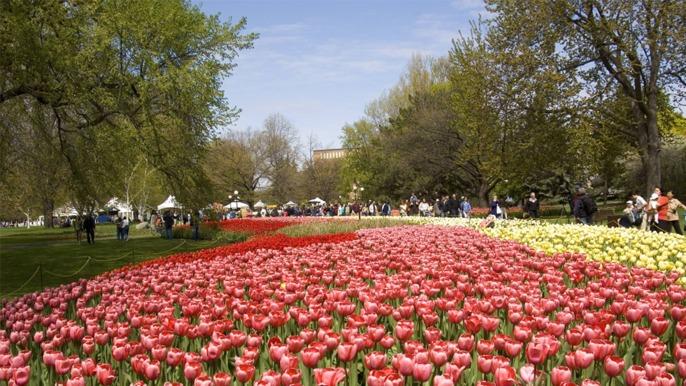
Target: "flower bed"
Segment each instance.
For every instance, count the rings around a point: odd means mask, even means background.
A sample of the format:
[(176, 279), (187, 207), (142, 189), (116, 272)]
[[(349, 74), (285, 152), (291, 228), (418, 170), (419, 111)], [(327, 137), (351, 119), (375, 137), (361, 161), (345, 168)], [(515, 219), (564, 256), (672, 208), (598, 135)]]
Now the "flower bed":
[(277, 218), (254, 218), (236, 219), (224, 220), (219, 222), (219, 226), (222, 230), (253, 235), (260, 234), (270, 233), (291, 225), (293, 225), (307, 221), (315, 221), (310, 218), (306, 219), (299, 217), (279, 217)]
[(548, 255), (518, 243), (496, 239), (466, 228), (408, 226), (395, 228), (361, 230), (355, 235), (333, 235), (291, 239), (282, 235), (141, 264), (40, 293), (27, 295), (6, 305), (0, 314), (0, 377), (16, 384), (151, 384), (239, 385), (330, 385), (341, 384), (398, 385), (421, 382), (443, 385), (581, 384), (594, 385), (616, 382), (629, 385), (680, 384), (686, 373), (686, 324), (685, 289), (675, 284), (678, 274), (590, 261), (575, 253)]
[(641, 231), (633, 228), (610, 228), (603, 226), (563, 225), (540, 222), (515, 220), (497, 221), (494, 228), (480, 228), (480, 220), (429, 218), (414, 218), (408, 221), (430, 224), (454, 226), (465, 226), (477, 229), (489, 235), (502, 239), (517, 241), (532, 247), (539, 251), (550, 253), (572, 252), (585, 254), (591, 260), (602, 262), (612, 262), (664, 271), (672, 271), (681, 275), (680, 284), (686, 284), (686, 237), (675, 234), (671, 234)]

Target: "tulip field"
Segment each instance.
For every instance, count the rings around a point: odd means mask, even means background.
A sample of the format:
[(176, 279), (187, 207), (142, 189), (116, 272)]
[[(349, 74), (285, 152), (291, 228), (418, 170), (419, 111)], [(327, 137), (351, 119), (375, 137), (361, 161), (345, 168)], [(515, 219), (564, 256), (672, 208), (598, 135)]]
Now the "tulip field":
[[(606, 228), (570, 226), (559, 228), (520, 222), (483, 230), (472, 224), (413, 224), (343, 233), (290, 237), (275, 231), (305, 220), (254, 220), (221, 225), (255, 235), (246, 242), (152, 260), (4, 302), (0, 311), (0, 385), (328, 385), (484, 385), (616, 385), (639, 386), (686, 385), (686, 289), (683, 285), (681, 240), (663, 235), (629, 237)], [(621, 256), (639, 250), (635, 260)]]

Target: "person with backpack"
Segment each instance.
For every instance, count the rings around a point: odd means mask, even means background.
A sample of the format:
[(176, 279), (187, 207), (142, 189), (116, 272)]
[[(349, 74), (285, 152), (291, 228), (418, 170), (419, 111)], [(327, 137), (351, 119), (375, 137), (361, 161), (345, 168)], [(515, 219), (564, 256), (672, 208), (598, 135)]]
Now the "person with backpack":
[(586, 192), (584, 188), (579, 188), (577, 191), (577, 196), (574, 202), (574, 208), (573, 212), (575, 216), (579, 222), (585, 225), (593, 225), (593, 216), (598, 210), (597, 206), (595, 202)]
[(489, 215), (493, 215), (497, 219), (502, 219), (504, 215), (502, 208), (502, 207), (498, 198), (497, 195), (494, 195), (490, 203), (490, 206)]
[(85, 230), (88, 244), (94, 244), (95, 240), (95, 226), (96, 228), (95, 220), (92, 215), (91, 213), (88, 213), (83, 223), (83, 229)]
[(174, 219), (169, 211), (166, 211), (163, 217), (164, 226), (165, 238), (169, 240), (173, 239), (173, 231)]
[(117, 215), (117, 216), (114, 222), (115, 222), (117, 238), (117, 240), (123, 240), (123, 233), (122, 226), (123, 220), (121, 216), (119, 215)]

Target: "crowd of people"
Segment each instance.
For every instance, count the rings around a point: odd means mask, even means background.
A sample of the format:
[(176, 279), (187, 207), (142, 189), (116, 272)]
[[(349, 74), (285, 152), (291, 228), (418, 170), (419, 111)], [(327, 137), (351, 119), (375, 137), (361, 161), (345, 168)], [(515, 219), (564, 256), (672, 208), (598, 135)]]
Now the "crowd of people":
[[(624, 227), (635, 227), (645, 230), (649, 230), (659, 232), (671, 232), (673, 229), (675, 233), (683, 234), (680, 224), (678, 211), (680, 208), (686, 210), (686, 206), (679, 200), (674, 195), (672, 191), (667, 191), (664, 195), (662, 189), (656, 186), (648, 201), (646, 200), (636, 192), (632, 193), (631, 199), (627, 201), (621, 218), (619, 224)], [(684, 228), (686, 231), (686, 224)]]

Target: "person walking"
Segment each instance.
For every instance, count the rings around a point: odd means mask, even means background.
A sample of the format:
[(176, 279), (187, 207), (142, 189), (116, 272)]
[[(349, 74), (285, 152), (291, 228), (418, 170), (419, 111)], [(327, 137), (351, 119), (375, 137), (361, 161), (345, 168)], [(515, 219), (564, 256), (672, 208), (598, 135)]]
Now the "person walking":
[(647, 222), (646, 209), (648, 203), (645, 199), (636, 192), (633, 192), (631, 197), (633, 202), (636, 215), (635, 221), (639, 226), (642, 231), (647, 229), (648, 220)]
[(577, 196), (574, 202), (574, 208), (573, 212), (578, 221), (585, 225), (593, 225), (593, 216), (596, 211), (597, 213), (597, 206), (591, 197), (587, 195), (584, 188), (579, 188), (577, 191)]
[(169, 211), (168, 211), (164, 214), (163, 218), (165, 233), (166, 239), (171, 240), (173, 239), (173, 231), (174, 219)]
[[(680, 223), (678, 209), (681, 208), (686, 210), (686, 205), (685, 205), (675, 197), (672, 191), (668, 191), (666, 195), (668, 199), (668, 207), (666, 219), (668, 223), (668, 229), (670, 227), (674, 229), (675, 233), (683, 235), (682, 228), (680, 227)], [(686, 223), (683, 229), (686, 230)]]
[(453, 194), (448, 198), (447, 203), (447, 209), (449, 213), (449, 217), (455, 217), (459, 216), (459, 202), (457, 199), (457, 194)]
[(83, 222), (83, 229), (85, 230), (88, 244), (94, 244), (95, 242), (95, 226), (96, 228), (95, 220), (90, 212), (86, 217)]
[(117, 214), (117, 218), (115, 220), (116, 232), (117, 236), (117, 240), (121, 240), (123, 239), (122, 224), (123, 220), (121, 216)]
[(73, 222), (73, 226), (76, 234), (76, 238), (79, 243), (81, 242), (83, 230), (83, 220), (81, 216), (79, 216), (81, 215), (77, 216)]
[(666, 195), (662, 193), (661, 189), (656, 188), (656, 192), (659, 196), (657, 202), (657, 211), (658, 226), (661, 231), (669, 233), (670, 231), (671, 225), (668, 220), (668, 215), (669, 199)]
[(470, 202), (467, 196), (463, 196), (463, 200), (460, 204), (462, 217), (465, 218), (470, 218), (471, 214), (472, 207)]
[(125, 216), (124, 215), (121, 225), (121, 240), (124, 241), (128, 241), (128, 238), (130, 223), (127, 217)]
[(535, 192), (531, 192), (529, 197), (525, 203), (525, 213), (531, 218), (536, 219), (539, 217), (540, 203), (536, 196)]
[(382, 204), (381, 215), (384, 216), (389, 216), (391, 213), (391, 207), (388, 201), (385, 201), (383, 205)]
[(503, 211), (499, 201), (497, 195), (494, 195), (490, 203), (490, 209), (489, 214), (495, 216), (496, 219), (501, 219), (503, 216)]
[(199, 233), (200, 217), (200, 213), (197, 211), (190, 216), (190, 223), (192, 231), (192, 239), (196, 241), (199, 240)]

